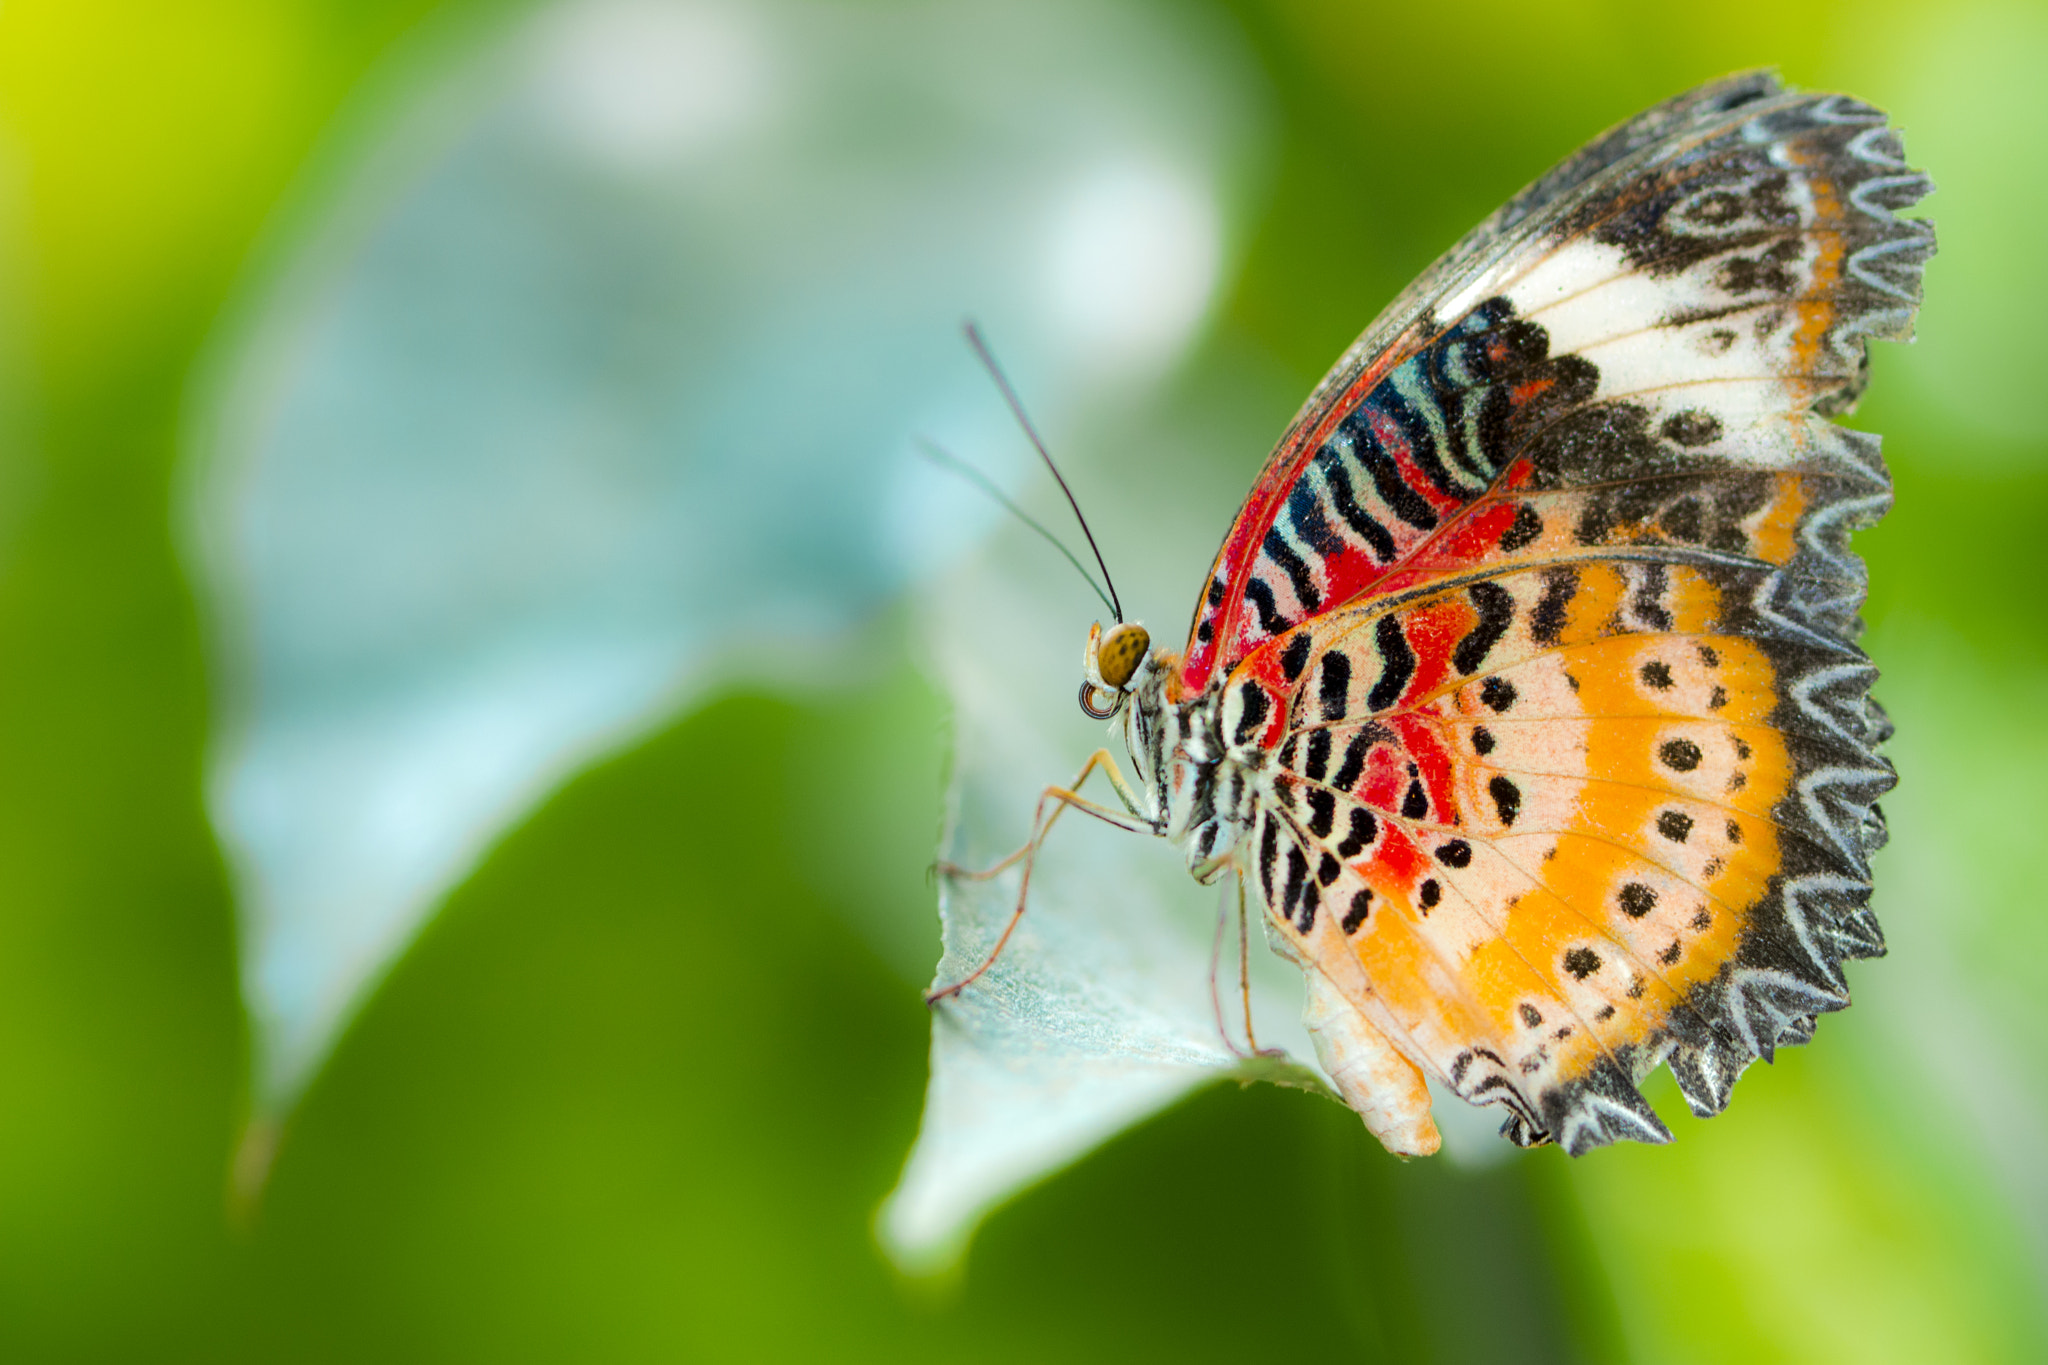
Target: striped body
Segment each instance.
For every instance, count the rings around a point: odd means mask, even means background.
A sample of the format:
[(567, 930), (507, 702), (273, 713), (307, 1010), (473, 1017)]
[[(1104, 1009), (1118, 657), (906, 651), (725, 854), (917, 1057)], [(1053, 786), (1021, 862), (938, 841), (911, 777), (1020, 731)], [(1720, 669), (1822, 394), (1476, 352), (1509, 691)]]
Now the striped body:
[(1274, 943), (1309, 973), (1309, 1023), (1339, 1088), (1395, 1150), (1433, 1150), (1424, 1074), (1470, 1101), (1503, 1105), (1508, 1137), (1581, 1151), (1619, 1138), (1668, 1139), (1635, 1084), (1667, 1061), (1695, 1112), (1718, 1113), (1746, 1064), (1811, 1035), (1815, 1015), (1847, 1005), (1842, 961), (1883, 952), (1867, 879), (1892, 769), (1875, 751), (1889, 727), (1866, 691), (1875, 671), (1854, 644), (1865, 577), (1846, 539), (1890, 504), (1876, 439), (1832, 424), (1863, 386), (1865, 337), (1908, 337), (1932, 231), (1893, 214), (1926, 191), (1877, 111), (1841, 97), (1783, 93), (1769, 77), (1747, 75), (1682, 96), (1606, 136), (1513, 201), (1401, 297), (1317, 389), (1272, 456), (1217, 557), (1184, 654), (1155, 653), (1134, 677), (1124, 727), (1151, 817), (1203, 873), (1234, 864), (1263, 902)]

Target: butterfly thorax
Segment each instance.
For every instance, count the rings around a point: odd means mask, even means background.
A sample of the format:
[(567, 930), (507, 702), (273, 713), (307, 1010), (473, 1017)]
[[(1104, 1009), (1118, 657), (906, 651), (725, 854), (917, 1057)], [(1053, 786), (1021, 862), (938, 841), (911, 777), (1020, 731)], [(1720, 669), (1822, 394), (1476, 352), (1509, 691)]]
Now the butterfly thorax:
[(1124, 740), (1138, 778), (1144, 816), (1151, 821), (1156, 832), (1185, 849), (1191, 870), (1204, 881), (1211, 879), (1242, 838), (1256, 810), (1260, 776), (1269, 764), (1270, 752), (1262, 743), (1232, 743), (1223, 727), (1227, 691), (1222, 678), (1198, 693), (1184, 693), (1179, 687), (1178, 658), (1162, 651), (1151, 656), (1133, 679), (1128, 704), (1123, 713)]

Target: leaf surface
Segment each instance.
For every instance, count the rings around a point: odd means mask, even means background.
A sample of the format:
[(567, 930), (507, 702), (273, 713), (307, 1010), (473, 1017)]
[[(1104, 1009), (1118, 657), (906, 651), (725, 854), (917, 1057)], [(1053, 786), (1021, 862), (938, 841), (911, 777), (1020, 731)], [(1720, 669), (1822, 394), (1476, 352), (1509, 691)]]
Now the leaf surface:
[(971, 545), (996, 515), (981, 496), (914, 453), (920, 434), (966, 451), (1012, 451), (992, 472), (1014, 486), (1022, 459), (956, 331), (963, 314), (979, 316), (1055, 427), (1094, 384), (1130, 385), (1163, 368), (1200, 320), (1221, 261), (1221, 184), (1245, 114), (1236, 72), (1210, 48), (1125, 8), (890, 5), (880, 14), (788, 0), (748, 7), (589, 0), (547, 7), (508, 32), (427, 44), (399, 65), (397, 113), (360, 120), (330, 183), (311, 185), (271, 278), (257, 288), (194, 434), (193, 536), (220, 662), (221, 716), (207, 784), (241, 898), (246, 994), (256, 1023), (258, 1108), (281, 1113), (315, 1069), (368, 985), (497, 836), (571, 773), (729, 680), (826, 683), (850, 664), (838, 645), (903, 586)]

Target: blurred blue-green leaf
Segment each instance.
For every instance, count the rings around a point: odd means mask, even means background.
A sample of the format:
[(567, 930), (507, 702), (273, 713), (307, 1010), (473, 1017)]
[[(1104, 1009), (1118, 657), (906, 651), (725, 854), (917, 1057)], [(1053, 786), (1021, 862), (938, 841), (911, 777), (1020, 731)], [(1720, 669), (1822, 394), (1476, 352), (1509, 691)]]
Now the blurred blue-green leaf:
[(360, 130), (337, 183), (321, 187), (220, 363), (220, 392), (197, 436), (194, 522), (224, 670), (210, 800), (238, 876), (263, 1107), (288, 1105), (371, 980), (493, 839), (561, 778), (722, 682), (743, 678), (819, 684), (848, 668), (847, 635), (904, 583), (947, 562), (993, 519), (985, 499), (915, 455), (919, 435), (986, 457), (1012, 482), (1022, 468), (1005, 414), (957, 336), (963, 314), (982, 318), (1056, 430), (1091, 395), (1140, 385), (1168, 366), (1204, 315), (1223, 263), (1226, 196), (1248, 144), (1255, 105), (1229, 49), (1139, 7), (754, 4), (574, 0), (428, 63), (415, 91)]

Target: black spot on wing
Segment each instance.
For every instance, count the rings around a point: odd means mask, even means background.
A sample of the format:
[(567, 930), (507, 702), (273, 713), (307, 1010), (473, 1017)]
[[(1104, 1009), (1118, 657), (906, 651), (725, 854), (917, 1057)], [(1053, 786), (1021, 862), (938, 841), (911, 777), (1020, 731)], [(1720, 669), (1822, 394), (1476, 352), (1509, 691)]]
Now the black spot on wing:
[(1666, 510), (1661, 519), (1665, 531), (1672, 540), (1682, 543), (1697, 543), (1703, 538), (1705, 513), (1699, 500), (1694, 498), (1683, 498)]
[(1521, 503), (1515, 517), (1499, 543), (1500, 550), (1506, 553), (1514, 553), (1534, 542), (1541, 535), (1543, 528), (1542, 518), (1529, 503)]
[(1332, 832), (1336, 803), (1335, 794), (1320, 788), (1312, 788), (1307, 791), (1305, 799), (1311, 813), (1308, 826), (1311, 833), (1320, 838), (1326, 837)]
[(1698, 744), (1686, 737), (1665, 741), (1659, 748), (1658, 753), (1660, 760), (1666, 767), (1678, 772), (1690, 772), (1699, 766), (1703, 758), (1703, 753)]
[(1358, 504), (1346, 463), (1336, 451), (1327, 447), (1317, 461), (1323, 464), (1326, 485), (1332, 503), (1341, 519), (1365, 544), (1380, 563), (1390, 562), (1396, 555), (1395, 541), (1385, 527)]
[(1295, 633), (1281, 652), (1280, 660), (1284, 676), (1290, 682), (1297, 681), (1306, 667), (1312, 651), (1312, 645), (1308, 632)]
[(1721, 422), (1712, 414), (1702, 410), (1692, 409), (1674, 413), (1661, 424), (1660, 433), (1666, 438), (1682, 446), (1697, 447), (1708, 445), (1719, 439), (1722, 432)]
[(1553, 567), (1543, 573), (1544, 588), (1530, 619), (1530, 633), (1533, 640), (1542, 647), (1551, 648), (1557, 645), (1567, 621), (1567, 610), (1579, 587), (1578, 570), (1567, 567)]
[(1349, 906), (1341, 921), (1341, 927), (1347, 935), (1354, 934), (1369, 916), (1371, 903), (1374, 894), (1370, 888), (1362, 888), (1353, 895)]
[(1798, 257), (1799, 245), (1796, 239), (1787, 238), (1752, 257), (1736, 256), (1726, 261), (1716, 273), (1718, 284), (1729, 294), (1765, 293), (1785, 296), (1797, 291), (1799, 280), (1787, 267)]
[[(1462, 500), (1467, 495), (1442, 461), (1432, 427), (1398, 384), (1386, 384), (1375, 390), (1370, 402), (1397, 425), (1406, 441), (1407, 452), (1417, 468), (1439, 491)], [(1439, 364), (1432, 368), (1425, 359), (1429, 352), (1411, 358), (1403, 368), (1440, 370), (1446, 351), (1457, 346), (1445, 347), (1441, 342), (1433, 349)], [(1446, 417), (1455, 417), (1445, 412), (1442, 404), (1426, 396), (1420, 402), (1434, 408), (1436, 413)]]
[(1599, 970), (1601, 963), (1599, 955), (1590, 948), (1576, 947), (1567, 952), (1563, 958), (1563, 966), (1574, 978), (1582, 980)]
[(1261, 629), (1268, 635), (1275, 636), (1282, 634), (1288, 629), (1289, 623), (1278, 613), (1276, 600), (1269, 584), (1254, 574), (1246, 584), (1244, 595), (1246, 601), (1252, 605), (1257, 615)]
[(1234, 733), (1234, 741), (1240, 745), (1248, 744), (1263, 727), (1270, 713), (1270, 702), (1263, 689), (1251, 681), (1241, 685), (1239, 694), (1243, 709)]
[(1651, 563), (1643, 566), (1630, 606), (1637, 618), (1651, 629), (1665, 632), (1673, 628), (1673, 618), (1663, 603), (1669, 584), (1668, 567), (1661, 563)]
[(1376, 840), (1378, 832), (1377, 820), (1371, 812), (1362, 807), (1354, 806), (1350, 809), (1347, 836), (1341, 841), (1336, 850), (1339, 856), (1347, 859), (1356, 856)]
[(1404, 522), (1416, 530), (1432, 530), (1438, 525), (1438, 518), (1429, 503), (1407, 483), (1393, 458), (1379, 446), (1370, 428), (1365, 409), (1360, 409), (1345, 420), (1343, 428), (1350, 440), (1357, 460), (1369, 474), (1382, 501)]
[(1299, 539), (1318, 555), (1328, 556), (1340, 553), (1345, 547), (1343, 540), (1329, 523), (1312, 481), (1305, 478), (1299, 480), (1288, 501), (1286, 514)]
[(1573, 531), (1573, 538), (1580, 546), (1598, 546), (1606, 542), (1614, 527), (1614, 518), (1612, 508), (1603, 498), (1595, 497), (1586, 504)]
[(1330, 650), (1322, 657), (1319, 696), (1322, 717), (1326, 721), (1342, 720), (1346, 715), (1351, 674), (1351, 660), (1340, 650)]
[(1500, 823), (1505, 826), (1511, 826), (1520, 812), (1521, 792), (1514, 782), (1504, 775), (1496, 775), (1488, 782), (1488, 791), (1495, 804)]
[(1326, 729), (1318, 729), (1310, 733), (1306, 747), (1306, 761), (1301, 771), (1310, 781), (1321, 782), (1325, 777), (1333, 743), (1330, 731)]
[(1396, 617), (1390, 614), (1380, 618), (1375, 629), (1375, 642), (1382, 660), (1382, 671), (1367, 698), (1368, 708), (1375, 712), (1387, 711), (1396, 703), (1414, 674), (1418, 660)]
[(1262, 544), (1263, 554), (1286, 574), (1297, 600), (1307, 611), (1314, 612), (1321, 607), (1322, 598), (1307, 564), (1295, 551), (1278, 528), (1274, 527), (1268, 531)]
[(1476, 625), (1460, 640), (1453, 653), (1453, 663), (1460, 674), (1469, 674), (1475, 671), (1509, 628), (1514, 616), (1514, 600), (1509, 591), (1496, 583), (1481, 581), (1468, 587), (1468, 596), (1477, 617)]
[(1330, 782), (1338, 789), (1348, 791), (1354, 789), (1363, 772), (1363, 768), (1372, 745), (1378, 737), (1375, 726), (1368, 726), (1355, 733), (1348, 743), (1342, 763)]
[[(1304, 893), (1310, 888), (1309, 865), (1305, 854), (1298, 843), (1289, 838), (1285, 852), (1285, 875), (1280, 910), (1282, 918), (1294, 919), (1297, 904), (1304, 900)], [(1304, 933), (1312, 926), (1314, 908), (1312, 900), (1300, 911), (1308, 923), (1301, 926)]]

